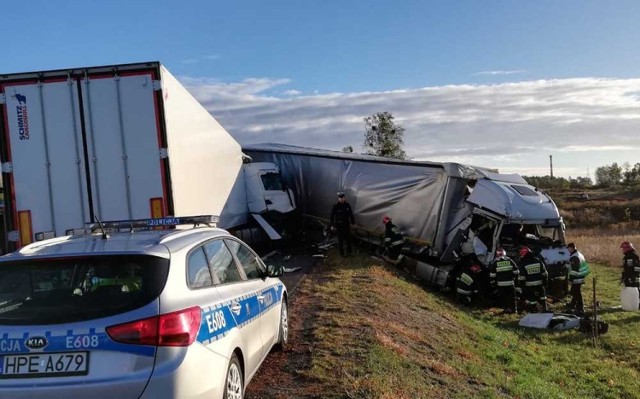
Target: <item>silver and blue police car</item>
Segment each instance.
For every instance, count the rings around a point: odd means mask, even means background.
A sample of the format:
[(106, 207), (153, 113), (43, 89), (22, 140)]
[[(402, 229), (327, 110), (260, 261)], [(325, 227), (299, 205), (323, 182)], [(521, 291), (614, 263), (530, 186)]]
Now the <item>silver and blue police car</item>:
[[(243, 398), (244, 389), (272, 348), (286, 345), (288, 336), (287, 291), (278, 277), (283, 273), (282, 267), (266, 266), (251, 248), (224, 230), (211, 227), (195, 227), (184, 230), (155, 230), (107, 233), (104, 229), (97, 234), (67, 236), (34, 243), (0, 259), (0, 398), (115, 398), (119, 399), (206, 398)], [(150, 226), (201, 222), (203, 217), (151, 219), (142, 222)]]

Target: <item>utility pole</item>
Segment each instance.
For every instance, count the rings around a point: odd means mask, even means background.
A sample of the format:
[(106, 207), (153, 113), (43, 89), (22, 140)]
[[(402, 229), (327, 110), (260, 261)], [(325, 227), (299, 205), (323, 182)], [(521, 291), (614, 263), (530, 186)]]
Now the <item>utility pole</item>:
[(549, 155), (550, 163), (550, 177), (553, 178), (553, 170), (552, 155)]

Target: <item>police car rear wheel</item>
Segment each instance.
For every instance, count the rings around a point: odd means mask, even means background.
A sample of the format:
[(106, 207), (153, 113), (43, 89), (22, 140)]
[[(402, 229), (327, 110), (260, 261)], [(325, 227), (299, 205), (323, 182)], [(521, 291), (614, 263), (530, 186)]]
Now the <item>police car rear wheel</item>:
[(239, 361), (235, 353), (230, 360), (228, 368), (226, 381), (225, 386), (224, 394), (223, 399), (243, 399), (243, 375), (241, 366)]
[(288, 341), (288, 313), (287, 302), (283, 300), (282, 302), (281, 311), (280, 323), (278, 341), (277, 345), (277, 349), (281, 351), (285, 349)]

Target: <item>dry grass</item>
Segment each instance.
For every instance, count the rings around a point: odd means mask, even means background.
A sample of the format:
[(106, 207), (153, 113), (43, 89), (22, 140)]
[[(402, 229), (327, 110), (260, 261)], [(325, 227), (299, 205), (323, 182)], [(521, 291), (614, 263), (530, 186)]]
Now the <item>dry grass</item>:
[(623, 222), (640, 221), (640, 194), (636, 191), (621, 191), (619, 192), (594, 192), (590, 194), (592, 198), (591, 200), (575, 200), (576, 194), (569, 192), (557, 192), (552, 195), (568, 228), (600, 227)]
[(620, 244), (624, 241), (630, 241), (636, 245), (640, 245), (640, 223), (636, 222), (631, 222), (608, 226), (607, 228), (589, 228), (567, 229), (567, 242), (574, 242), (590, 263), (596, 263), (616, 267), (621, 265), (622, 254), (620, 248)]

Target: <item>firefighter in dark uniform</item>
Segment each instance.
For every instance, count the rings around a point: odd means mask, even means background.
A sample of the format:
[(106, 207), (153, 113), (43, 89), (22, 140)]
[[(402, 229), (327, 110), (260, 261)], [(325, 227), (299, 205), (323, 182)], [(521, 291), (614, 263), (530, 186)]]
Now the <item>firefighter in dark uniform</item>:
[(330, 218), (331, 228), (333, 231), (337, 231), (339, 251), (341, 256), (345, 256), (344, 247), (346, 243), (346, 255), (351, 255), (352, 250), (351, 243), (351, 229), (355, 222), (353, 212), (351, 206), (346, 200), (344, 192), (338, 192), (338, 202), (333, 205)]
[(621, 281), (625, 287), (640, 287), (640, 259), (636, 252), (632, 243), (625, 241), (620, 246), (623, 252), (623, 269)]
[(546, 292), (545, 286), (548, 275), (544, 262), (532, 252), (530, 248), (523, 246), (519, 252), (520, 257), (519, 268), (519, 280), (525, 307), (528, 309), (535, 309), (539, 304), (542, 311), (547, 311)]
[(584, 256), (576, 248), (575, 243), (569, 243), (567, 246), (570, 253), (570, 267), (569, 278), (571, 287), (571, 291), (570, 291), (572, 298), (571, 302), (567, 305), (568, 310), (573, 310), (576, 314), (580, 315), (584, 313), (584, 306), (581, 291), (581, 287), (584, 283), (586, 278), (589, 273), (589, 267)]
[(496, 251), (495, 260), (490, 264), (489, 271), (489, 275), (491, 286), (494, 291), (499, 304), (503, 308), (505, 312), (517, 312), (515, 281), (519, 274), (519, 270), (517, 264), (510, 258), (506, 254), (505, 250), (500, 247)]
[(479, 293), (481, 267), (479, 263), (471, 259), (467, 259), (459, 275), (456, 280), (456, 297), (459, 303), (469, 306), (473, 304)]
[(401, 250), (404, 243), (404, 238), (402, 234), (396, 225), (392, 223), (392, 219), (388, 216), (383, 216), (383, 224), (385, 225), (384, 246), (387, 251), (387, 257), (396, 264), (402, 261), (403, 255), (401, 255)]

